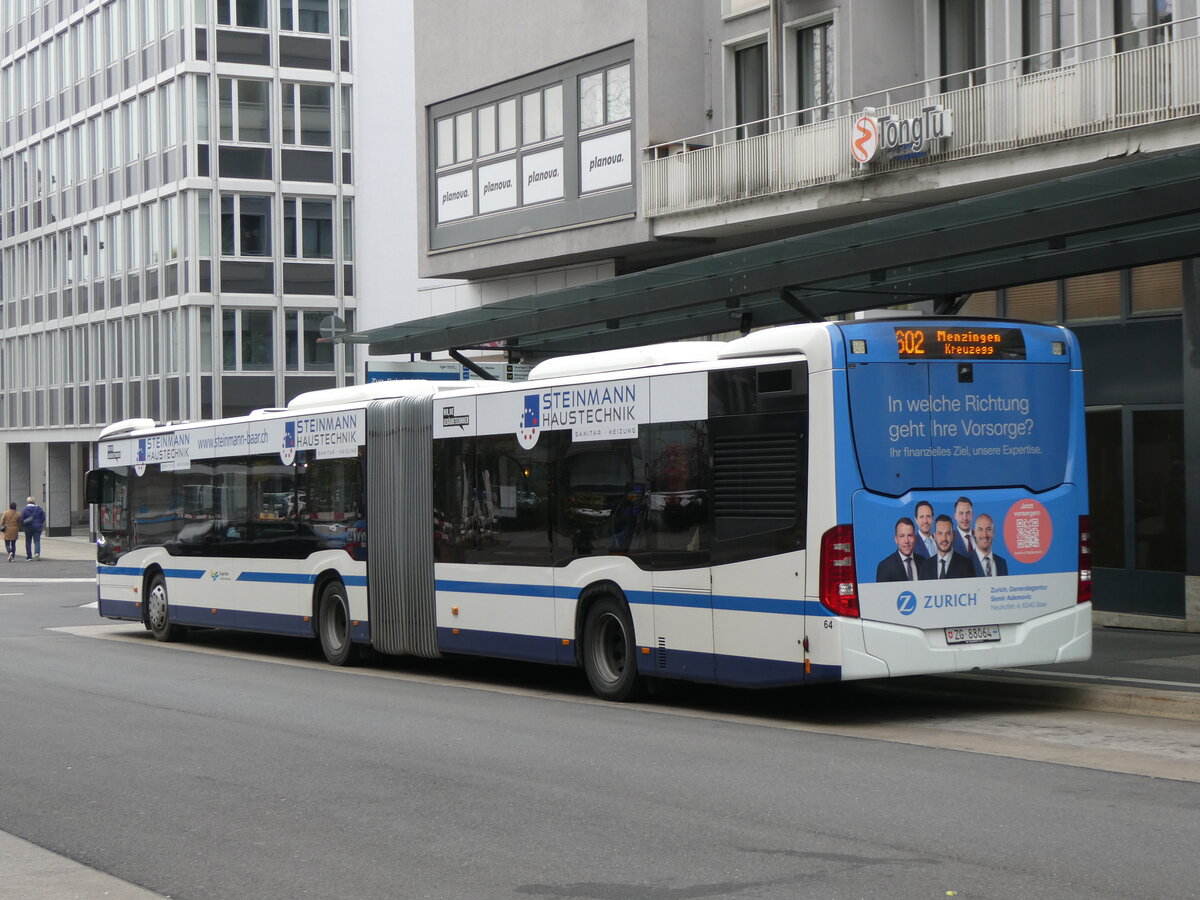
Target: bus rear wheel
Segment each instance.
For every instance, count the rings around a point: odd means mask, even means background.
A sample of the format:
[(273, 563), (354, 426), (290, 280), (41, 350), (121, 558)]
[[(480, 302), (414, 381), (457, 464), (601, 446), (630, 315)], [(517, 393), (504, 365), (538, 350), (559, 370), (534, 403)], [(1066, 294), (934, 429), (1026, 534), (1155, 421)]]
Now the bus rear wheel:
[(166, 582), (161, 572), (156, 572), (151, 578), (146, 596), (147, 610), (147, 626), (156, 640), (166, 642), (179, 641), (186, 633), (185, 627), (170, 622)]
[(625, 604), (613, 597), (607, 596), (600, 599), (589, 609), (585, 621), (583, 636), (583, 659), (585, 671), (593, 692), (602, 699), (617, 702), (637, 699), (643, 694), (643, 681), (637, 671), (636, 650), (632, 620)]
[(336, 666), (344, 666), (352, 664), (355, 658), (355, 648), (351, 638), (351, 622), (345, 588), (339, 580), (327, 584), (321, 592), (317, 617), (318, 633), (324, 655), (329, 663)]

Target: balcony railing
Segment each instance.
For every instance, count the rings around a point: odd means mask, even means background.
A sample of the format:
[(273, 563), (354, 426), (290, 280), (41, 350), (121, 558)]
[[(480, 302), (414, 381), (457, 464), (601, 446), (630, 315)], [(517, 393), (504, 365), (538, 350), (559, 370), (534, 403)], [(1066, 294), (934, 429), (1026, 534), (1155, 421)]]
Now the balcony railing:
[[(864, 174), (905, 170), (935, 161), (957, 160), (1200, 115), (1200, 36), (1178, 37), (1186, 25), (1194, 32), (1199, 17), (1057, 50), (1057, 58), (1076, 61), (1020, 75), (1049, 56), (1041, 53), (950, 76), (916, 83), (650, 147), (642, 164), (642, 209), (648, 217), (691, 211), (853, 179)], [(913, 119), (933, 104), (953, 112), (953, 133), (923, 154), (906, 153), (878, 158), (866, 168), (855, 161), (850, 150), (857, 120), (867, 112), (878, 118)], [(1148, 45), (1117, 52), (1118, 47), (1141, 42)], [(946, 84), (964, 85), (947, 91)]]

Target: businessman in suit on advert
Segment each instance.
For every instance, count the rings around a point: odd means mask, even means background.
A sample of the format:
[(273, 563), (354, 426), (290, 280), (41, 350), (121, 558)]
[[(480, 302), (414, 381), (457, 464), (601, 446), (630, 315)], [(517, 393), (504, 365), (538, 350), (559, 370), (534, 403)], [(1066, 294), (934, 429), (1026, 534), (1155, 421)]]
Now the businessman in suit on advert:
[(993, 552), (994, 534), (994, 523), (991, 516), (982, 512), (975, 520), (974, 527), (975, 549), (971, 556), (976, 576), (981, 577), (988, 577), (1008, 574), (1007, 562), (1005, 558)]
[(932, 504), (926, 500), (919, 500), (915, 507), (914, 514), (917, 530), (916, 540), (914, 544), (914, 552), (920, 560), (936, 554), (936, 544), (932, 533), (934, 518), (934, 512)]
[(967, 496), (961, 496), (955, 501), (954, 514), (955, 526), (953, 540), (953, 547), (955, 551), (969, 559), (974, 551), (974, 544), (972, 524), (973, 520), (973, 502)]
[(916, 539), (916, 530), (912, 519), (902, 516), (896, 523), (894, 537), (897, 550), (886, 557), (877, 565), (876, 582), (914, 581), (919, 579), (919, 568), (920, 558), (914, 555), (914, 546)]
[(954, 521), (948, 516), (943, 514), (938, 516), (935, 522), (934, 535), (937, 546), (937, 554), (923, 561), (920, 576), (922, 580), (932, 580), (948, 578), (969, 578), (975, 575), (970, 559), (954, 549), (955, 535)]

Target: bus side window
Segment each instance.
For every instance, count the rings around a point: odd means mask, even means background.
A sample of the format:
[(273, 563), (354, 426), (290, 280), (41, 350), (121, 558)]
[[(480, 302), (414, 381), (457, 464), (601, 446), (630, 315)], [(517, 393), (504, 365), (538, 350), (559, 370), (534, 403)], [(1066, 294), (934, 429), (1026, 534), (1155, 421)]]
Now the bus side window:
[(521, 448), (513, 435), (492, 435), (477, 438), (473, 485), (467, 497), (466, 521), (475, 538), (473, 545), (467, 551), (468, 561), (483, 563), (544, 566), (550, 564), (548, 446), (552, 443), (545, 435), (532, 449)]
[(289, 492), (289, 505), (284, 512), (296, 521), (301, 536), (315, 539), (324, 548), (337, 548), (352, 544), (351, 553), (355, 558), (363, 558), (366, 527), (361, 457), (318, 459), (307, 453), (304, 458), (298, 460), (294, 490)]
[(643, 426), (648, 483), (646, 522), (646, 547), (650, 554), (650, 568), (706, 565), (711, 539), (709, 483), (709, 463), (710, 447), (708, 426), (704, 420)]
[(475, 538), (469, 527), (471, 494), (474, 489), (474, 438), (447, 438), (433, 442), (433, 519), (435, 560), (441, 562), (466, 562), (466, 547), (474, 542)]
[(213, 485), (214, 505), (213, 510), (216, 521), (215, 538), (219, 541), (237, 541), (246, 539), (249, 532), (249, 472), (247, 462), (243, 460), (234, 461), (226, 460), (216, 466)]
[(175, 538), (183, 522), (183, 499), (176, 487), (175, 472), (163, 471), (157, 465), (149, 465), (135, 483), (135, 502), (132, 509), (133, 523), (133, 546), (161, 545)]
[(562, 564), (576, 557), (615, 553), (631, 555), (644, 549), (645, 466), (639, 442), (635, 440), (576, 442), (567, 444), (559, 459), (555, 488), (556, 504), (555, 530), (561, 537), (555, 548), (556, 563)]
[(182, 522), (177, 534), (177, 542), (168, 546), (171, 553), (196, 553), (203, 544), (211, 542), (215, 537), (215, 504), (213, 482), (213, 466), (196, 460), (188, 469), (176, 473), (176, 488), (181, 497), (182, 509)]

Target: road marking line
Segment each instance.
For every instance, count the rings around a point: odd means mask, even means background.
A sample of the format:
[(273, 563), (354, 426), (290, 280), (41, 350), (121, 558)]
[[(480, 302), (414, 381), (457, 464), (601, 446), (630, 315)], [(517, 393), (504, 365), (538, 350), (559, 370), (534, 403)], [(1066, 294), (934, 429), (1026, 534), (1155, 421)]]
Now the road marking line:
[(93, 584), (97, 583), (96, 577), (86, 578), (45, 578), (31, 577), (29, 578), (0, 578), (0, 584), (13, 584), (64, 583), (89, 583)]
[(1183, 682), (1116, 676), (1112, 676), (1078, 673), (1047, 671), (1023, 668), (1015, 668), (997, 671), (1022, 673), (1038, 676), (1120, 682), (1153, 685), (1196, 688), (1200, 686), (1197, 682)]

